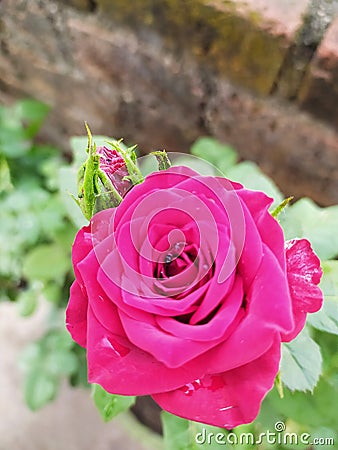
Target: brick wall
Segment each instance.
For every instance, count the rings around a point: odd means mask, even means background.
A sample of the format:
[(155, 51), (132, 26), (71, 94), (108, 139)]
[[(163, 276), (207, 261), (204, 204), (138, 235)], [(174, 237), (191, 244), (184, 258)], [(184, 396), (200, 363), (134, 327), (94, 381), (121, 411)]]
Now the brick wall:
[(201, 134), (213, 135), (237, 148), (242, 157), (257, 161), (268, 174), (273, 176), (286, 194), (309, 195), (322, 204), (338, 203), (338, 9), (338, 2), (326, 0), (253, 0), (239, 1), (203, 0), (134, 0), (130, 3), (123, 0), (0, 0), (0, 100), (7, 103), (26, 94), (42, 100), (54, 107), (44, 130), (48, 139), (65, 146), (70, 135), (84, 133), (83, 121), (88, 120), (94, 134), (103, 133), (125, 138), (130, 143), (137, 142), (144, 151), (160, 148), (183, 151)]

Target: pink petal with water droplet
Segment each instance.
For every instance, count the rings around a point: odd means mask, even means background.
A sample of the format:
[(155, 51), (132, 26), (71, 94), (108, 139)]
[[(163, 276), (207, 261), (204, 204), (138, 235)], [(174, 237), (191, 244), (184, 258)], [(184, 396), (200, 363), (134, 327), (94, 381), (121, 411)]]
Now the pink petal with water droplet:
[(118, 334), (119, 327), (115, 328), (113, 324), (108, 331), (98, 320), (90, 306), (88, 316), (88, 338), (87, 343), (88, 377), (90, 383), (98, 383), (106, 390), (111, 393), (125, 395), (147, 395), (176, 388), (183, 385), (191, 380), (203, 376), (205, 368), (198, 364), (190, 364), (174, 369), (170, 369), (146, 352), (135, 346), (125, 337)]
[(173, 391), (156, 394), (151, 397), (164, 409), (174, 414), (187, 419), (230, 429), (242, 424), (252, 422), (258, 414), (261, 402), (266, 394), (272, 387), (279, 367), (280, 355), (280, 340), (276, 338), (269, 350), (257, 359), (236, 369), (221, 373), (207, 375), (203, 378), (192, 380), (187, 384)]
[(294, 239), (286, 242), (285, 246), (286, 254), (287, 274), (292, 303), (295, 326), (292, 332), (283, 334), (282, 341), (289, 341), (296, 337), (302, 329), (305, 323), (307, 313), (313, 313), (317, 311), (321, 308), (323, 300), (323, 295), (321, 290), (318, 286), (322, 275), (322, 271), (319, 259), (312, 249), (310, 242), (306, 239)]

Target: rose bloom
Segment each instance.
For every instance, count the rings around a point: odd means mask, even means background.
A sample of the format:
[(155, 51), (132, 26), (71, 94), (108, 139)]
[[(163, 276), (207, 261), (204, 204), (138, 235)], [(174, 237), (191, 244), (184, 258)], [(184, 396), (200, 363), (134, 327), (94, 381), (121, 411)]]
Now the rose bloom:
[(150, 395), (163, 409), (185, 418), (227, 428), (253, 421), (258, 413), (262, 399), (272, 387), (279, 368), (282, 341), (291, 341), (304, 327), (307, 312), (315, 312), (321, 307), (322, 294), (318, 286), (321, 276), (320, 262), (305, 239), (285, 243), (282, 228), (267, 210), (273, 201), (262, 192), (249, 190), (224, 178), (204, 177), (183, 166), (151, 174), (140, 184), (131, 189), (117, 208), (101, 211), (93, 217), (90, 224), (79, 231), (73, 246), (73, 262), (76, 280), (72, 286), (66, 317), (67, 328), (76, 342), (87, 349), (89, 382), (99, 384), (110, 393), (129, 395)]

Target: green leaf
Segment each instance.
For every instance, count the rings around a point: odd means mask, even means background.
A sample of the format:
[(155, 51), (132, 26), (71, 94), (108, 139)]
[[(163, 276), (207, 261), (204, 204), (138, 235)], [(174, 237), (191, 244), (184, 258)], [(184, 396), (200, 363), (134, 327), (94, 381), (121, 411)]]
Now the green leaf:
[(44, 120), (50, 109), (48, 106), (38, 101), (29, 99), (25, 99), (18, 102), (17, 103), (14, 108), (14, 114), (18, 114), (17, 115), (20, 121), (21, 120), (25, 127), (24, 128), (25, 134), (28, 138), (32, 138), (36, 135), (40, 128)]
[[(61, 198), (65, 207), (66, 214), (72, 222), (78, 229), (88, 224), (88, 222), (83, 215), (81, 210), (79, 206), (75, 202), (74, 198), (77, 198), (77, 170), (74, 166), (65, 167), (60, 167), (59, 174), (59, 186)], [(84, 152), (85, 156), (87, 154)]]
[[(235, 434), (237, 436), (237, 440), (231, 439), (232, 435), (228, 436), (228, 441), (236, 443), (231, 448), (238, 450), (252, 450), (255, 442), (255, 430), (252, 424), (244, 424), (237, 427), (231, 431), (231, 434)], [(260, 444), (255, 449), (259, 450)], [(220, 449), (222, 447), (216, 447)]]
[(326, 261), (321, 263), (323, 271), (323, 275), (320, 286), (324, 295), (324, 300), (322, 308), (318, 312), (308, 315), (307, 322), (314, 327), (320, 330), (330, 333), (338, 335), (338, 261), (334, 260), (335, 261)]
[(228, 145), (224, 145), (217, 140), (211, 137), (199, 137), (192, 146), (190, 152), (194, 155), (208, 161), (215, 166), (222, 172), (224, 173), (236, 164), (238, 157), (236, 152), (233, 148)]
[(325, 427), (321, 427), (316, 429), (312, 434), (311, 432), (311, 439), (312, 441), (317, 440), (314, 442), (318, 442), (318, 444), (314, 444), (313, 447), (314, 450), (331, 450), (335, 448), (333, 444), (338, 442), (338, 434), (335, 430)]
[(75, 344), (72, 350), (77, 358), (77, 371), (71, 376), (69, 381), (72, 386), (80, 386), (90, 388), (90, 386), (88, 383), (88, 376), (87, 363), (86, 350), (82, 347), (76, 344)]
[(58, 384), (57, 380), (46, 373), (42, 371), (37, 368), (29, 373), (25, 383), (25, 400), (27, 404), (31, 410), (36, 411), (47, 403), (51, 401), (55, 396), (58, 388)]
[(0, 194), (6, 192), (10, 192), (13, 188), (13, 186), (11, 182), (11, 176), (9, 167), (8, 163), (6, 159), (3, 155), (0, 154)]
[(31, 409), (36, 410), (43, 406), (54, 398), (56, 393), (62, 376), (69, 376), (75, 374), (78, 368), (78, 360), (77, 356), (73, 351), (74, 344), (69, 334), (63, 327), (49, 332), (45, 335), (37, 342), (31, 343), (22, 354), (19, 361), (22, 369), (26, 374), (25, 393), (26, 402)]
[(271, 209), (275, 208), (283, 201), (284, 197), (278, 188), (272, 180), (262, 172), (258, 166), (254, 163), (249, 161), (245, 161), (230, 168), (230, 170), (226, 171), (225, 175), (232, 180), (242, 183), (245, 187), (249, 189), (261, 191), (265, 193), (274, 199)]
[(69, 259), (67, 254), (58, 246), (54, 244), (43, 244), (30, 251), (24, 260), (23, 271), (24, 276), (29, 280), (36, 280), (47, 281), (54, 280), (58, 282), (62, 281), (66, 272), (69, 268)]
[[(59, 155), (54, 156), (50, 155), (49, 157), (42, 161), (39, 165), (39, 172), (44, 176), (46, 186), (49, 190), (54, 191), (58, 189), (58, 181), (59, 183), (58, 175), (58, 171), (63, 162), (63, 161)], [(46, 147), (46, 152), (48, 149), (56, 151), (55, 149)], [(42, 152), (45, 148), (44, 146)]]
[(73, 347), (74, 343), (70, 335), (66, 329), (64, 323), (62, 323), (63, 328), (59, 329), (55, 331), (51, 332), (45, 336), (42, 341), (44, 346), (47, 350), (47, 354), (49, 351), (53, 351), (53, 349), (63, 350), (67, 350)]
[[(88, 156), (86, 152), (87, 144), (88, 144), (88, 140), (87, 136), (73, 136), (70, 140), (70, 145), (72, 150), (73, 160), (73, 165), (75, 168), (76, 172), (80, 167), (86, 160)], [(93, 143), (95, 143), (97, 147), (102, 146), (107, 146), (107, 142), (118, 142), (116, 139), (101, 135), (93, 135), (92, 138)], [(123, 149), (127, 148), (120, 142), (120, 145)]]
[(161, 418), (163, 426), (163, 432), (165, 447), (166, 450), (193, 450), (199, 448), (190, 432), (190, 424), (188, 420), (178, 417), (165, 411), (161, 411)]
[(289, 343), (284, 343), (282, 347), (282, 356), (280, 369), (281, 379), (284, 384), (292, 391), (297, 390), (305, 391), (308, 390), (312, 391), (318, 381), (322, 371), (322, 358), (319, 346), (316, 343), (309, 335), (305, 328), (294, 340)]
[(316, 341), (320, 346), (323, 358), (323, 376), (331, 385), (336, 387), (338, 392), (338, 360), (337, 343), (337, 339), (336, 335), (327, 333), (317, 330), (313, 330)]
[(17, 126), (12, 128), (8, 127), (0, 127), (0, 150), (8, 159), (21, 157), (29, 152), (32, 144), (30, 140), (28, 140), (25, 133), (23, 129)]
[(47, 354), (44, 362), (46, 370), (49, 374), (57, 376), (65, 375), (67, 376), (71, 375), (75, 373), (78, 367), (78, 363), (76, 355), (69, 350), (59, 349), (56, 347), (48, 354)]
[(269, 402), (274, 409), (279, 415), (278, 420), (289, 419), (293, 420), (300, 424), (310, 427), (311, 430), (320, 426), (326, 426), (334, 429), (338, 429), (338, 416), (336, 412), (337, 408), (336, 402), (332, 400), (338, 397), (338, 388), (332, 385), (322, 376), (313, 392), (314, 393), (297, 391), (292, 392), (286, 388), (284, 391), (284, 398), (280, 399), (276, 389), (271, 390), (264, 402)]
[(31, 99), (25, 99), (17, 102), (15, 106), (15, 113), (17, 113), (20, 119), (30, 122), (35, 122), (40, 123), (44, 120), (48, 113), (50, 109), (50, 107), (43, 103), (39, 101)]
[(286, 239), (301, 238), (306, 238), (310, 241), (313, 248), (321, 260), (332, 259), (338, 255), (338, 205), (323, 208), (319, 207), (311, 200), (307, 198), (303, 198), (288, 208), (286, 213), (280, 216), (280, 222), (284, 230)]
[(26, 317), (32, 315), (36, 309), (38, 302), (38, 294), (36, 290), (34, 289), (29, 289), (20, 293), (18, 297), (17, 298), (17, 305), (19, 313), (21, 316)]
[(92, 390), (94, 402), (103, 420), (107, 422), (120, 413), (129, 409), (135, 402), (135, 396), (125, 396), (121, 395), (111, 394), (107, 392), (100, 386), (96, 384), (92, 384)]
[(190, 155), (183, 155), (180, 153), (176, 154), (172, 153), (168, 153), (173, 166), (186, 166), (200, 174), (204, 176), (221, 176), (221, 173), (217, 169), (217, 167), (211, 164), (206, 160)]
[(61, 200), (58, 195), (54, 194), (49, 196), (48, 200), (42, 209), (36, 212), (41, 229), (44, 234), (49, 237), (53, 237), (55, 233), (62, 229), (64, 225), (64, 217), (63, 219), (64, 211), (64, 206)]
[(45, 284), (42, 290), (42, 294), (45, 299), (50, 302), (56, 304), (59, 302), (61, 295), (62, 291), (59, 285), (57, 285), (52, 282), (48, 282), (50, 283)]
[[(65, 252), (70, 253), (73, 242), (75, 238), (75, 236), (78, 230), (69, 220), (64, 220), (60, 229), (56, 230), (53, 234), (53, 239), (56, 244), (64, 249)], [(75, 204), (74, 208), (77, 208), (77, 205)]]
[[(227, 430), (209, 425), (191, 421), (185, 419), (172, 414), (166, 411), (161, 411), (161, 418), (163, 426), (163, 431), (165, 447), (166, 450), (196, 450), (203, 449), (218, 450), (225, 447), (223, 446), (227, 443), (226, 436), (229, 434)], [(233, 448), (244, 450), (248, 447), (242, 445), (239, 447), (231, 445)], [(233, 437), (236, 443), (237, 438), (234, 434)]]
[(30, 371), (32, 367), (38, 365), (41, 359), (42, 354), (42, 350), (39, 342), (30, 342), (24, 349), (19, 358), (19, 365), (22, 371), (26, 373)]

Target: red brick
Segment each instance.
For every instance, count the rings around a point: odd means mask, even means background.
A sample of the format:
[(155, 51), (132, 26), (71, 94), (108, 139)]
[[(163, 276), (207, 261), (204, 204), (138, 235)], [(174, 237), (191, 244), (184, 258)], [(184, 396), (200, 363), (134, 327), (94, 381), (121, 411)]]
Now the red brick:
[[(225, 75), (226, 56), (232, 47), (225, 40), (225, 31), (218, 27), (220, 34), (214, 34), (209, 51), (199, 56), (192, 51), (203, 38), (206, 28), (200, 28), (202, 36), (195, 36), (194, 46), (188, 47), (181, 38), (179, 51), (161, 32), (150, 26), (128, 27), (100, 14), (87, 14), (52, 1), (34, 2), (27, 0), (1, 0), (0, 15), (3, 26), (0, 32), (4, 51), (0, 53), (0, 89), (7, 92), (5, 96), (0, 90), (0, 100), (9, 101), (9, 93), (13, 97), (29, 95), (46, 102), (53, 107), (45, 127), (45, 135), (49, 141), (67, 146), (69, 135), (84, 134), (83, 120), (87, 120), (95, 134), (104, 134), (125, 137), (127, 143), (138, 143), (143, 151), (165, 148), (169, 151), (187, 151), (192, 141), (202, 134), (213, 135), (237, 148), (241, 157), (257, 161), (277, 182), (285, 193), (296, 195), (310, 195), (320, 203), (338, 203), (338, 133), (306, 114), (300, 112), (296, 105), (286, 105), (277, 98), (271, 99), (255, 96), (238, 86), (241, 80), (235, 76), (237, 83), (230, 83)], [(254, 77), (249, 65), (242, 65), (248, 60), (257, 63), (260, 85), (269, 90), (269, 84), (264, 85), (263, 80), (272, 80), (283, 56), (281, 52), (267, 77), (263, 70), (265, 62), (271, 60), (271, 54), (262, 46), (259, 62), (249, 53), (256, 38), (270, 36), (273, 29), (281, 34), (269, 44), (273, 48), (290, 43), (298, 25), (294, 22), (276, 27), (279, 13), (271, 11), (271, 4), (259, 2), (261, 13), (253, 14), (254, 2), (238, 8), (233, 26), (239, 23), (242, 28), (248, 21), (244, 17), (251, 18), (250, 32), (237, 34), (239, 47), (230, 53), (232, 68), (237, 56), (238, 48), (244, 52), (238, 60), (238, 70), (244, 81)], [(216, 2), (203, 1), (206, 9), (214, 19), (227, 16), (221, 9), (221, 2), (217, 2), (219, 8), (215, 14)], [(210, 58), (221, 57), (219, 73), (211, 67)], [(124, 3), (132, 9), (140, 0)], [(180, 2), (187, 6), (198, 4), (198, 0), (190, 3)], [(194, 20), (203, 19), (199, 10)], [(218, 50), (216, 43), (224, 45)]]
[(311, 64), (299, 96), (299, 102), (301, 107), (324, 120), (329, 122), (338, 129), (338, 16), (328, 29), (321, 43)]
[(136, 0), (129, 2), (122, 0), (97, 0), (99, 9), (105, 17), (109, 17), (113, 20), (120, 20), (136, 29), (142, 25), (158, 31), (179, 53), (182, 48), (189, 50), (201, 62), (214, 68), (222, 75), (227, 77), (237, 84), (266, 95), (271, 92), (288, 50), (293, 44), (309, 6), (310, 0), (231, 0), (225, 2), (220, 0), (199, 0), (183, 2), (179, 0), (164, 0), (161, 4), (156, 0)]
[(292, 40), (294, 39), (295, 35), (302, 25), (304, 16), (309, 8), (310, 0), (247, 0), (245, 1), (233, 2), (237, 5), (238, 11), (244, 11), (245, 14), (250, 16), (254, 19), (255, 15), (259, 14), (262, 19), (261, 26), (265, 26), (268, 27), (273, 35), (283, 35)]

